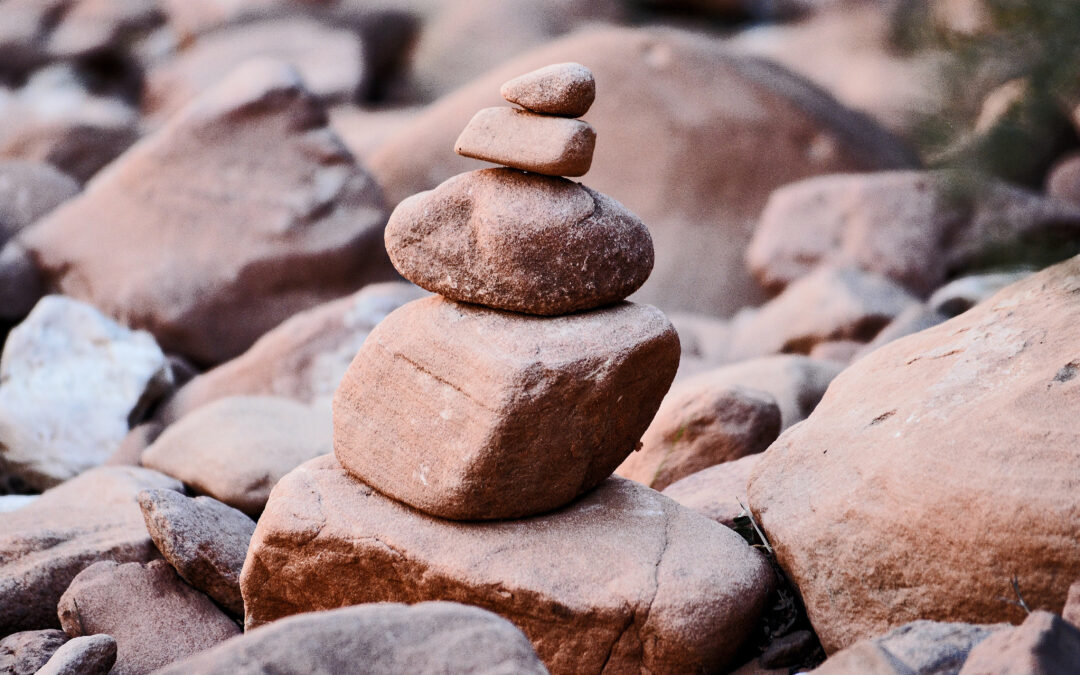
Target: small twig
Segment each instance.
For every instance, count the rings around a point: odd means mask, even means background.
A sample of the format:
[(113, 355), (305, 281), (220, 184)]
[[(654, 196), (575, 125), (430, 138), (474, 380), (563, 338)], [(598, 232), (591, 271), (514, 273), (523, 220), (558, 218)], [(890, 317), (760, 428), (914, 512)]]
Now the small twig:
[(1011, 579), (1011, 585), (1018, 600), (1014, 600), (1004, 597), (998, 598), (1003, 602), (1017, 606), (1023, 609), (1028, 614), (1032, 613), (1030, 609), (1023, 597), (1019, 587), (1018, 577), (1015, 574)]
[(736, 496), (736, 500), (749, 519), (751, 524), (769, 555), (773, 556), (774, 552), (765, 535), (759, 526), (751, 511), (742, 503), (740, 499)]

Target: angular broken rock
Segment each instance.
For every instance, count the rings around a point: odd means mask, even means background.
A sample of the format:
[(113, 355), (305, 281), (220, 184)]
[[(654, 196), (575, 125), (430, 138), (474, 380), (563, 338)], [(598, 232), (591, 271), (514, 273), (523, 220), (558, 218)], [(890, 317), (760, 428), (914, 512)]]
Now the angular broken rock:
[(240, 633), (239, 627), (206, 596), (187, 585), (167, 562), (159, 559), (146, 564), (105, 561), (94, 563), (75, 577), (59, 601), (57, 611), (64, 630), (71, 638), (102, 633), (112, 636), (117, 644), (117, 656), (112, 675), (136, 675), (150, 672), (177, 660), (207, 649)]
[(58, 649), (41, 670), (37, 671), (37, 675), (108, 675), (115, 664), (118, 649), (116, 640), (111, 636), (103, 634), (95, 634), (71, 639)]
[(821, 176), (786, 185), (771, 194), (746, 255), (749, 267), (761, 283), (775, 292), (821, 266), (854, 266), (888, 278), (923, 297), (943, 284), (947, 278), (983, 263), (985, 259), (1010, 255), (1009, 262), (1039, 262), (1049, 253), (1063, 250), (1060, 244), (1080, 231), (1080, 206), (1060, 201), (999, 181), (990, 180), (974, 182), (956, 174), (926, 171), (894, 171), (870, 173)]
[(156, 416), (166, 424), (171, 423), (197, 408), (225, 397), (245, 395), (264, 395), (286, 397), (309, 403), (332, 396), (353, 358), (374, 326), (391, 312), (407, 302), (428, 295), (425, 291), (405, 282), (385, 282), (366, 286), (356, 293), (318, 306), (295, 315), (265, 334), (243, 354), (193, 379), (160, 407)]
[(675, 385), (668, 393), (641, 440), (641, 447), (627, 458), (616, 471), (620, 476), (631, 479), (657, 490), (662, 490), (680, 479), (712, 466), (764, 451), (779, 435), (781, 428), (781, 414), (774, 398), (766, 392), (739, 385), (714, 384), (712, 380), (699, 376)]
[(283, 398), (270, 396), (239, 396), (220, 399), (196, 410), (165, 430), (142, 454), (143, 465), (179, 479), (199, 493), (208, 495), (251, 516), (259, 515), (276, 480), (303, 462), (332, 450), (332, 430), (329, 417), (323, 410)]
[(229, 640), (203, 653), (173, 664), (156, 675), (231, 675), (242, 672), (306, 673), (496, 673), (530, 675), (548, 675), (527, 638), (507, 620), (480, 608), (449, 602), (422, 602), (411, 606), (391, 603), (375, 603), (291, 616), (260, 629)]
[[(243, 66), (125, 154), (85, 190), (20, 235), (54, 289), (89, 302), (130, 325), (151, 331), (163, 347), (205, 365), (237, 356), (265, 332), (298, 311), (344, 295), (367, 283), (393, 274), (380, 241), (385, 217), (380, 190), (326, 125), (325, 112), (292, 69), (277, 62), (259, 60)], [(108, 242), (109, 255), (100, 255), (103, 242)]]
[(679, 353), (678, 336), (659, 309), (625, 302), (600, 310), (548, 319), (485, 309), (435, 296), (410, 303), (391, 314), (372, 332), (345, 375), (334, 399), (334, 450), (342, 465), (352, 474), (386, 494), (427, 513), (451, 519), (501, 519), (531, 515), (560, 507), (603, 481), (634, 448), (656, 410), (676, 371)]
[(203, 496), (191, 498), (172, 490), (156, 489), (139, 492), (138, 499), (149, 533), (157, 548), (183, 579), (197, 589), (204, 592), (233, 615), (243, 615), (243, 603), (239, 586), (239, 577), (256, 523), (245, 514), (212, 498)]
[(1065, 621), (1061, 617), (1044, 610), (1037, 610), (1030, 613), (1020, 626), (999, 631), (983, 641), (972, 650), (958, 675), (1010, 675), (1023, 673), (1054, 674), (1066, 675), (1077, 672), (1080, 662), (1080, 630)]
[(140, 420), (149, 406), (171, 390), (172, 378), (165, 356), (149, 333), (124, 328), (85, 303), (61, 296), (49, 296), (41, 299), (27, 318), (8, 335), (0, 365), (0, 476), (12, 477), (37, 490), (46, 489), (104, 462), (119, 446), (133, 424)]
[(88, 471), (44, 493), (32, 503), (16, 511), (0, 515), (0, 599), (0, 634), (59, 625), (56, 614), (57, 602), (73, 578), (85, 567), (98, 560), (147, 561), (157, 555), (144, 523), (136, 498), (138, 491), (147, 488), (183, 489), (181, 483), (154, 471), (131, 467), (103, 467)]
[(69, 638), (63, 631), (55, 629), (21, 631), (10, 634), (0, 640), (0, 671), (6, 675), (32, 675), (45, 665), (51, 657)]
[(258, 524), (241, 580), (248, 629), (297, 613), (361, 603), (448, 600), (479, 606), (508, 618), (529, 637), (541, 659), (553, 673), (722, 671), (751, 632), (773, 588), (774, 579), (765, 559), (734, 533), (634, 482), (612, 478), (564, 510), (524, 520), (463, 523), (433, 518), (386, 497), (348, 475), (331, 456), (310, 461), (282, 479)]
[(746, 487), (751, 472), (761, 458), (759, 453), (718, 464), (692, 474), (675, 482), (663, 489), (662, 494), (691, 509), (727, 527), (734, 527), (734, 522), (749, 502)]
[(469, 172), (450, 179), (434, 190), (415, 195), (401, 202), (392, 214), (385, 231), (386, 248), (398, 272), (419, 286), (456, 300), (530, 314), (557, 315), (606, 305), (626, 298), (644, 283), (652, 269), (654, 256), (652, 240), (644, 224), (615, 200), (568, 180), (500, 168)]
[(505, 82), (499, 90), (504, 99), (537, 113), (573, 117), (580, 117), (586, 113), (595, 99), (596, 87), (593, 74), (588, 68), (577, 63), (563, 63), (546, 66)]
[(457, 154), (522, 170), (552, 176), (581, 176), (588, 172), (591, 165), (596, 139), (595, 130), (587, 123), (580, 120), (547, 116), (509, 107), (484, 108), (476, 113), (456, 141), (454, 149)]
[[(811, 417), (782, 435), (763, 456), (747, 485), (750, 504), (783, 566), (804, 599), (808, 616), (828, 652), (917, 619), (970, 622), (1020, 621), (1024, 610), (998, 598), (1014, 596), (1013, 577), (1029, 607), (1062, 608), (1071, 582), (1080, 576), (1080, 510), (1061, 507), (1075, 502), (1076, 476), (1080, 475), (1080, 418), (1074, 413), (1080, 401), (1080, 305), (1080, 257), (1025, 278), (951, 321), (890, 343), (859, 359), (838, 376)], [(962, 512), (963, 518), (941, 517)]]

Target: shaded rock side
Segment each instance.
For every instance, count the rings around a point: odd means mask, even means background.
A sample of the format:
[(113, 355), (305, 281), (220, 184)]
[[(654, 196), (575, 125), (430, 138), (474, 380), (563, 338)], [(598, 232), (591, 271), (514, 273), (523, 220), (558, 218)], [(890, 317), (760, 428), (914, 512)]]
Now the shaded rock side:
[(146, 561), (158, 555), (144, 524), (136, 498), (138, 491), (147, 488), (183, 489), (179, 482), (153, 471), (131, 467), (103, 467), (88, 471), (46, 492), (32, 503), (16, 511), (0, 515), (0, 598), (0, 634), (45, 627), (59, 627), (56, 612), (57, 602), (73, 578), (86, 567), (98, 560)]
[(1061, 611), (1070, 583), (1080, 575), (1080, 509), (1074, 500), (1080, 468), (1080, 420), (1074, 413), (1080, 403), (1080, 355), (1076, 354), (1080, 257), (1027, 278), (950, 321), (890, 343), (859, 359), (836, 378), (812, 416), (773, 443), (753, 472), (749, 486), (751, 506), (770, 539), (779, 562), (802, 593), (809, 617), (828, 652), (916, 619), (969, 622), (1021, 621), (1024, 611), (999, 599), (1014, 596), (1014, 576), (1029, 607)]
[(292, 616), (230, 640), (201, 654), (176, 663), (161, 671), (158, 675), (228, 675), (264, 673), (410, 673), (414, 674), (463, 673), (547, 675), (547, 671), (537, 657), (526, 637), (508, 621), (480, 608), (445, 602), (423, 602), (412, 606), (389, 603), (375, 603)]
[(385, 244), (394, 265), (402, 275), (424, 288), (450, 298), (506, 310), (545, 315), (557, 315), (598, 307), (624, 299), (644, 283), (652, 270), (654, 255), (650, 232), (640, 220), (614, 200), (569, 180), (522, 173), (509, 169), (487, 169), (455, 176), (435, 189), (406, 199), (394, 211), (386, 227)]
[(294, 613), (366, 602), (448, 600), (480, 606), (510, 619), (528, 636), (541, 659), (554, 674), (632, 671), (672, 672), (722, 669), (749, 635), (770, 594), (774, 579), (766, 561), (736, 534), (631, 481), (612, 479), (568, 508), (537, 518), (486, 523), (458, 523), (432, 518), (385, 497), (348, 476), (330, 456), (307, 463), (280, 481), (256, 530), (241, 580), (249, 629)]
[(624, 303), (600, 310), (555, 318), (543, 318), (485, 309), (434, 297), (412, 302), (391, 314), (371, 334), (352, 363), (334, 399), (334, 451), (346, 470), (384, 493), (430, 514), (453, 519), (491, 519), (521, 517), (557, 508), (597, 485), (633, 450), (660, 403), (678, 367), (678, 335), (660, 311), (648, 306)]

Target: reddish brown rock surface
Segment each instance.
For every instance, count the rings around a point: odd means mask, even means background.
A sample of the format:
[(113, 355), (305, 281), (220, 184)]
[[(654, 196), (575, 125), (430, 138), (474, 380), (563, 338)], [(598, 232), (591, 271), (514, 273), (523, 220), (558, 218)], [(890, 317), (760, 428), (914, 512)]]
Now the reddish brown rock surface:
[(625, 298), (644, 283), (653, 267), (653, 249), (649, 231), (639, 219), (614, 200), (572, 181), (505, 169), (488, 169), (455, 176), (435, 189), (406, 199), (393, 211), (385, 233), (386, 248), (398, 272), (418, 285), (450, 298), (507, 310), (546, 315), (563, 314), (609, 304)]
[(380, 242), (385, 215), (379, 190), (326, 126), (325, 113), (291, 68), (261, 60), (236, 72), (118, 160), (86, 190), (21, 235), (52, 288), (87, 301), (125, 323), (150, 330), (164, 347), (206, 364), (237, 356), (267, 330), (298, 311), (343, 295), (370, 281), (392, 274)]
[(324, 454), (332, 449), (331, 424), (325, 409), (307, 406), (285, 398), (266, 396), (240, 396), (220, 399), (196, 410), (168, 428), (143, 452), (141, 460), (144, 465), (180, 479), (199, 493), (207, 495), (254, 517), (262, 510), (271, 489), (278, 479), (308, 459)]
[(31, 503), (13, 512), (0, 515), (3, 525), (0, 531), (0, 598), (0, 634), (59, 625), (56, 615), (56, 604), (72, 579), (84, 568), (98, 560), (147, 561), (157, 554), (147, 531), (135, 496), (144, 488), (183, 489), (179, 482), (153, 471), (130, 467), (107, 467), (90, 470), (46, 492)]
[[(369, 164), (392, 204), (480, 164), (445, 152), (478, 108), (500, 105), (499, 85), (512, 78), (548, 64), (575, 61), (591, 69), (602, 91), (589, 112), (589, 121), (601, 137), (589, 175), (589, 186), (620, 201), (649, 225), (656, 249), (655, 271), (640, 292), (640, 300), (668, 310), (693, 310), (723, 315), (765, 298), (745, 268), (744, 252), (769, 193), (780, 185), (821, 173), (911, 167), (915, 159), (898, 141), (864, 117), (856, 115), (804, 81), (776, 67), (730, 53), (714, 41), (679, 31), (607, 28), (584, 31), (511, 60), (434, 104), (391, 138), (370, 158)], [(659, 136), (663, 142), (642, 142)]]
[(676, 672), (722, 670), (749, 635), (774, 583), (767, 562), (736, 534), (631, 481), (611, 479), (569, 507), (548, 515), (522, 520), (481, 523), (461, 523), (432, 518), (385, 497), (347, 475), (330, 456), (300, 466), (278, 484), (257, 528), (241, 580), (249, 629), (294, 613), (368, 602), (460, 601), (490, 610), (512, 621), (527, 635), (546, 666), (555, 674), (637, 671)]
[(1076, 478), (1080, 473), (1080, 418), (1073, 414), (1080, 400), (1076, 295), (1080, 292), (1080, 257), (1030, 277), (946, 323), (888, 344), (858, 360), (838, 377), (810, 418), (781, 436), (765, 453), (749, 481), (750, 505), (769, 538), (781, 564), (800, 591), (810, 619), (828, 652), (915, 619), (974, 622), (1021, 621), (1024, 611), (998, 598), (1015, 596), (1010, 581), (1014, 576), (1029, 607), (1061, 611), (1070, 583), (1080, 576), (1080, 509), (1075, 507)]
[(297, 615), (283, 619), (261, 629), (227, 641), (210, 650), (174, 664), (162, 671), (160, 675), (233, 675), (239, 672), (312, 673), (495, 673), (530, 675), (548, 675), (526, 637), (508, 621), (480, 608), (445, 602), (423, 602), (409, 606), (391, 603), (376, 603)]
[(536, 114), (528, 111), (503, 106), (482, 109), (474, 115), (455, 142), (454, 149), (457, 154), (549, 176), (581, 176), (587, 173), (591, 164), (596, 141), (596, 132), (588, 123), (578, 120)]
[(103, 633), (112, 636), (117, 644), (116, 662), (111, 672), (117, 675), (132, 675), (149, 672), (182, 658), (209, 648), (240, 633), (239, 627), (214, 605), (208, 597), (186, 585), (166, 561), (156, 560), (147, 564), (133, 563), (120, 564), (109, 561), (98, 562), (82, 571), (73, 581), (60, 599), (57, 610), (65, 632), (72, 638)]
[(500, 93), (505, 100), (519, 105), (528, 110), (539, 113), (572, 117), (580, 117), (588, 111), (595, 99), (596, 87), (594, 76), (586, 67), (576, 63), (563, 63), (549, 65), (511, 79), (500, 86)]
[(723, 525), (733, 527), (735, 518), (743, 511), (743, 506), (749, 503), (746, 488), (749, 476), (761, 457), (761, 453), (746, 456), (736, 460), (723, 462), (689, 475), (664, 488), (663, 494), (684, 506), (698, 512)]
[(764, 451), (779, 435), (781, 428), (781, 414), (774, 398), (766, 392), (742, 386), (719, 385), (713, 380), (698, 377), (678, 384), (666, 396), (651, 424), (642, 437), (641, 448), (632, 453), (617, 469), (618, 475), (631, 479), (658, 490), (663, 490), (672, 483), (711, 466)]
[(437, 296), (412, 302), (387, 317), (369, 336), (350, 367), (334, 399), (334, 452), (347, 470), (384, 493), (426, 512), (453, 519), (515, 518), (557, 508), (597, 485), (632, 451), (656, 410), (676, 371), (679, 351), (677, 334), (660, 311), (648, 306), (623, 303), (595, 311), (551, 318), (496, 311), (453, 302)]
[(973, 649), (958, 675), (1008, 675), (1026, 673), (1053, 675), (1067, 675), (1076, 671), (1080, 664), (1080, 630), (1050, 612), (1040, 610), (1032, 612), (1019, 627), (1000, 631), (982, 641)]
[(1029, 255), (1037, 259), (1049, 249), (1060, 248), (1065, 236), (1080, 232), (1080, 207), (1000, 182), (974, 182), (949, 173), (908, 171), (825, 176), (803, 181), (779, 189), (770, 197), (746, 257), (755, 277), (766, 286), (777, 291), (821, 266), (854, 266), (886, 277), (923, 297), (944, 283), (950, 276), (1007, 252), (1018, 263)]

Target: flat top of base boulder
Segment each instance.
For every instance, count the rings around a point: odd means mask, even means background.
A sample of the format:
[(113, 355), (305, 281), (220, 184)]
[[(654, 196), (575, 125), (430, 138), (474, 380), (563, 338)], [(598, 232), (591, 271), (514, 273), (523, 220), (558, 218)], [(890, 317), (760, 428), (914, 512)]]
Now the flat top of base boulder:
[(585, 114), (594, 101), (596, 92), (595, 80), (592, 71), (580, 64), (571, 62), (546, 66), (517, 77), (504, 83), (500, 89), (500, 94), (509, 102), (516, 103), (529, 110), (540, 113), (577, 117)]

